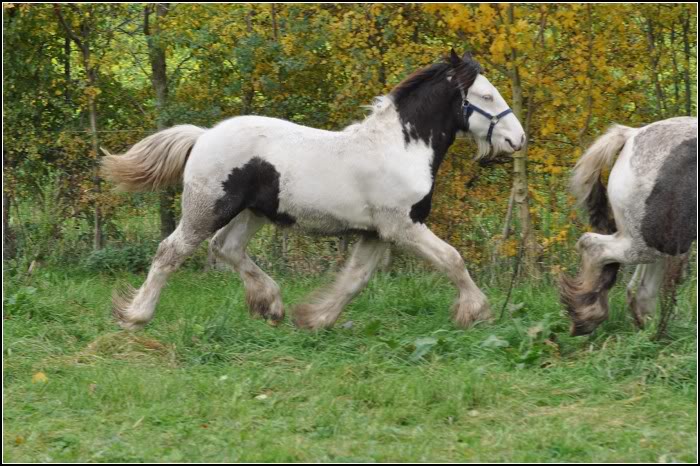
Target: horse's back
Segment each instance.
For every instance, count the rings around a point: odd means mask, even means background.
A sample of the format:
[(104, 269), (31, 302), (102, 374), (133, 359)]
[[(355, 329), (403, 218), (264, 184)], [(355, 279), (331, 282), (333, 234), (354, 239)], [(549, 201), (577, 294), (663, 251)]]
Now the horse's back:
[(276, 158), (280, 156), (287, 157), (291, 156), (302, 147), (312, 145), (314, 141), (321, 142), (334, 138), (337, 133), (304, 126), (284, 120), (269, 117), (248, 115), (230, 118), (221, 122), (209, 130), (200, 137), (193, 148), (185, 172), (185, 182), (197, 178), (216, 178), (216, 173), (223, 174), (255, 157), (259, 157), (267, 160)]
[(286, 120), (272, 117), (253, 115), (243, 115), (230, 118), (222, 121), (213, 127), (212, 130), (227, 132), (236, 131), (270, 132), (274, 133), (281, 132), (298, 132), (317, 137), (322, 136), (331, 136), (338, 133), (302, 125)]
[(646, 176), (651, 172), (656, 173), (665, 165), (672, 163), (678, 163), (674, 161), (680, 158), (697, 157), (697, 151), (693, 152), (689, 146), (691, 143), (694, 149), (697, 142), (697, 118), (687, 117), (677, 117), (653, 123), (639, 129), (631, 141), (633, 146), (632, 151), (631, 164), (638, 176)]

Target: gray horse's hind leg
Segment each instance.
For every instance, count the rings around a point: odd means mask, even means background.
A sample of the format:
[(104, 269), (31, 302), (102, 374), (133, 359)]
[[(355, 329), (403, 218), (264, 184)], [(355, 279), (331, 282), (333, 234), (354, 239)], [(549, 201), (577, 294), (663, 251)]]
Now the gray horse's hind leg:
[(147, 279), (137, 291), (130, 288), (114, 293), (112, 311), (120, 326), (129, 330), (137, 330), (146, 325), (153, 317), (160, 293), (168, 278), (196, 249), (201, 243), (213, 233), (215, 218), (212, 208), (214, 200), (206, 194), (206, 190), (197, 190), (186, 186), (183, 193), (183, 216), (175, 231), (160, 243), (150, 268)]
[(299, 327), (311, 329), (331, 328), (344, 308), (367, 284), (382, 259), (389, 245), (380, 239), (372, 237), (362, 237), (356, 244), (349, 260), (332, 285), (328, 287), (315, 292), (303, 303), (296, 306), (293, 312), (294, 323)]
[(639, 328), (643, 328), (649, 318), (651, 318), (656, 307), (658, 294), (664, 277), (665, 265), (665, 260), (661, 259), (656, 262), (649, 264), (641, 264), (636, 267), (634, 274), (627, 287), (627, 302), (631, 313), (635, 323)]
[(245, 210), (232, 220), (228, 225), (217, 232), (210, 244), (211, 251), (219, 258), (233, 267), (239, 274), (244, 284), (246, 293), (246, 299), (250, 314), (254, 316), (258, 315), (266, 319), (271, 323), (276, 324), (284, 318), (284, 311), (279, 287), (276, 282), (255, 264), (245, 251), (250, 240), (268, 220), (256, 215), (249, 210)]

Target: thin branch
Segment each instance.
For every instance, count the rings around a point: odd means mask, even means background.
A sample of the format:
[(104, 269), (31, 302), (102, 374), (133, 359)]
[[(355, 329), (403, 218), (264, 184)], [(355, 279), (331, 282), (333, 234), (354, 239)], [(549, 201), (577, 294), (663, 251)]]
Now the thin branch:
[(135, 63), (138, 68), (143, 72), (145, 76), (150, 76), (149, 71), (148, 71), (142, 66), (141, 61), (138, 57), (138, 55), (130, 48), (127, 49), (127, 50), (134, 60)]
[(576, 144), (571, 142), (564, 141), (553, 139), (549, 139), (539, 138), (533, 137), (535, 138), (530, 138), (530, 141), (545, 142), (552, 142), (560, 144), (564, 144), (574, 146), (576, 146)]
[(85, 47), (81, 39), (66, 22), (61, 10), (60, 4), (54, 4), (54, 12), (62, 26), (68, 35), (78, 46), (81, 50), (85, 51)]
[(182, 60), (174, 69), (173, 71), (173, 75), (176, 76), (177, 74), (184, 65), (190, 60), (191, 60), (194, 54), (194, 50), (190, 50), (190, 51), (189, 55)]

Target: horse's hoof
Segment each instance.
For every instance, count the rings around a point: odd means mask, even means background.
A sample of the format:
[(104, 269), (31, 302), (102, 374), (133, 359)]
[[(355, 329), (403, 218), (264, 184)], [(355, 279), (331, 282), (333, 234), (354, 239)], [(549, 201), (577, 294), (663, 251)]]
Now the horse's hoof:
[(334, 324), (339, 312), (331, 312), (310, 304), (298, 304), (293, 311), (293, 322), (296, 327), (309, 330), (319, 330), (331, 328)]

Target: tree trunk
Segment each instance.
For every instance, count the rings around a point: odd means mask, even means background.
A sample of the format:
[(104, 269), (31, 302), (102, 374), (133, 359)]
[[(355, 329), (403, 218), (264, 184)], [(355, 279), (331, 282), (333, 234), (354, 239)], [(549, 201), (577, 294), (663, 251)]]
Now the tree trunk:
[(692, 116), (692, 98), (691, 91), (690, 68), (690, 60), (691, 56), (690, 51), (690, 41), (689, 37), (690, 23), (690, 15), (687, 7), (685, 10), (685, 15), (683, 23), (683, 31), (684, 53), (685, 62), (684, 71), (685, 97), (685, 114), (688, 116)]
[[(144, 30), (147, 40), (151, 70), (151, 82), (156, 96), (156, 116), (157, 130), (161, 131), (171, 126), (172, 121), (168, 114), (168, 90), (167, 67), (165, 46), (162, 39), (160, 24), (162, 19), (168, 14), (169, 3), (158, 3), (153, 5), (147, 5), (144, 10)], [(165, 188), (159, 196), (160, 234), (163, 239), (170, 235), (176, 229), (176, 220), (174, 206), (174, 200), (176, 192), (175, 188)], [(152, 27), (150, 23), (152, 8), (155, 9), (156, 19)]]
[(586, 103), (586, 118), (578, 134), (579, 147), (582, 149), (587, 145), (586, 136), (589, 129), (593, 114), (593, 80), (594, 76), (593, 71), (593, 30), (592, 9), (590, 4), (587, 4), (587, 41), (588, 45), (587, 68), (586, 74), (588, 79)]
[(506, 214), (504, 218), (504, 224), (501, 233), (501, 237), (496, 240), (493, 245), (489, 245), (491, 248), (491, 263), (494, 268), (499, 263), (501, 249), (510, 235), (514, 203), (515, 190), (513, 186), (510, 192)]
[(64, 45), (64, 75), (65, 81), (64, 96), (66, 103), (70, 102), (71, 90), (72, 87), (71, 82), (71, 40), (69, 36), (66, 35)]
[(278, 24), (277, 19), (277, 12), (275, 3), (271, 3), (271, 15), (273, 31), (273, 36), (276, 42), (280, 41), (279, 40)]
[(78, 47), (81, 51), (84, 68), (88, 83), (87, 99), (91, 139), (91, 151), (94, 158), (93, 175), (94, 205), (94, 227), (93, 246), (95, 250), (103, 249), (104, 243), (100, 205), (101, 199), (101, 179), (99, 175), (99, 147), (98, 118), (96, 101), (97, 79), (97, 64), (91, 62), (91, 52), (89, 42), (91, 36), (94, 32), (92, 25), (85, 18), (80, 25), (80, 35), (77, 34), (63, 16), (60, 4), (54, 4), (54, 12), (66, 34)]
[[(245, 89), (243, 90), (242, 105), (241, 109), (243, 116), (252, 113), (255, 93), (253, 78), (254, 77), (251, 73), (250, 79), (242, 81), (248, 81), (248, 83), (244, 85)], [(249, 36), (253, 33), (253, 22), (254, 8), (252, 5), (248, 11), (247, 11), (245, 19), (246, 25), (246, 31)]]
[[(97, 122), (98, 116), (95, 95), (91, 91), (88, 98), (90, 129), (91, 131), (92, 153), (94, 154), (93, 181), (93, 186), (95, 198), (94, 201), (94, 231), (93, 246), (95, 250), (101, 250), (104, 246), (104, 240), (102, 227), (101, 202), (101, 178), (99, 175), (99, 161), (100, 157), (99, 153), (99, 138)], [(93, 68), (88, 71), (89, 84), (91, 89), (96, 89), (96, 72)], [(89, 68), (90, 56), (89, 51), (84, 55), (85, 67)]]
[(677, 53), (676, 40), (677, 38), (675, 21), (671, 26), (670, 43), (670, 51), (672, 59), (673, 75), (673, 80), (674, 98), (672, 115), (677, 115), (680, 107), (680, 72), (677, 59)]
[[(527, 172), (527, 154), (529, 142), (528, 132), (529, 124), (525, 124), (526, 142), (522, 150), (513, 154), (513, 180), (514, 200), (520, 222), (522, 247), (524, 248), (523, 269), (529, 276), (534, 277), (540, 276), (537, 264), (538, 247), (534, 235), (529, 208), (529, 202)], [(523, 104), (522, 85), (516, 61), (517, 57), (516, 51), (512, 49), (511, 53), (512, 73), (511, 71), (512, 107), (514, 113), (519, 120), (523, 122)], [(508, 9), (508, 17), (510, 25), (514, 24), (514, 4), (509, 4)], [(531, 113), (528, 111), (528, 120)]]
[(655, 42), (656, 38), (654, 34), (652, 19), (646, 18), (647, 27), (646, 30), (647, 46), (649, 57), (657, 105), (657, 110), (659, 119), (663, 119), (665, 114), (665, 104), (663, 92), (659, 78), (659, 69), (658, 71), (659, 57), (656, 49)]
[(510, 228), (513, 209), (514, 201), (515, 190), (511, 188), (511, 193), (509, 199), (507, 210), (502, 231), (502, 240), (505, 241), (508, 237), (510, 233), (511, 227)]
[(2, 202), (3, 206), (3, 258), (8, 259), (15, 257), (16, 253), (16, 236), (9, 222), (10, 198), (8, 194), (3, 190), (3, 198)]

